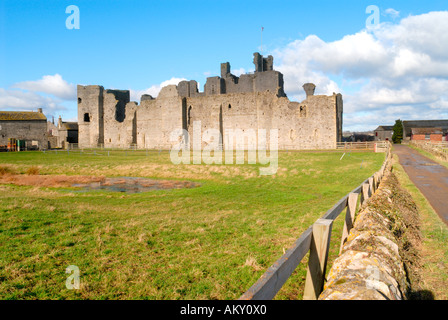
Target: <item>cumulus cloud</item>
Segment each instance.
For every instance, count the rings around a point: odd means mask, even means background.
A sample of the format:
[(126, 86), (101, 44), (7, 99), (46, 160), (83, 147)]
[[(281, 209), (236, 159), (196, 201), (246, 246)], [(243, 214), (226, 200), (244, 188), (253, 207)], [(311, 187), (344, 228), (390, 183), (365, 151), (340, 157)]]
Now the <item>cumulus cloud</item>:
[(153, 97), (157, 97), (159, 93), (162, 88), (168, 85), (178, 85), (178, 83), (187, 79), (181, 78), (176, 78), (174, 77), (161, 83), (157, 85), (154, 85), (146, 89), (142, 90), (135, 90), (131, 89), (130, 92), (131, 101), (140, 101), (141, 96), (144, 94), (148, 94), (152, 96)]
[[(441, 11), (403, 18), (397, 23), (381, 23), (377, 28), (365, 29), (332, 42), (326, 42), (315, 35), (310, 35), (304, 39), (291, 42), (285, 47), (277, 50), (273, 53), (277, 58), (277, 69), (285, 75), (285, 90), (288, 96), (301, 100), (305, 95), (301, 86), (308, 81), (316, 84), (316, 94), (329, 94), (340, 91), (344, 96), (344, 129), (362, 128), (368, 130), (383, 124), (393, 124), (396, 119), (438, 119), (442, 117), (448, 118), (448, 11)], [(389, 15), (399, 15), (398, 11), (386, 10)]]
[(50, 97), (45, 97), (33, 92), (25, 92), (20, 90), (16, 90), (0, 88), (0, 109), (12, 111), (24, 111), (37, 110), (37, 108), (42, 108), (54, 110), (63, 110), (66, 108), (59, 104), (61, 102)]
[(65, 81), (60, 74), (56, 74), (54, 75), (44, 75), (41, 79), (34, 81), (27, 81), (16, 83), (11, 87), (34, 92), (39, 92), (49, 94), (64, 100), (76, 100), (76, 86)]
[(72, 102), (76, 100), (76, 89), (75, 85), (69, 83), (63, 79), (61, 75), (57, 74), (53, 75), (44, 75), (41, 79), (34, 81), (26, 81), (13, 84), (10, 88), (0, 88), (0, 110), (13, 111), (37, 111), (38, 108), (42, 108), (47, 117), (59, 115), (69, 110), (64, 104)]

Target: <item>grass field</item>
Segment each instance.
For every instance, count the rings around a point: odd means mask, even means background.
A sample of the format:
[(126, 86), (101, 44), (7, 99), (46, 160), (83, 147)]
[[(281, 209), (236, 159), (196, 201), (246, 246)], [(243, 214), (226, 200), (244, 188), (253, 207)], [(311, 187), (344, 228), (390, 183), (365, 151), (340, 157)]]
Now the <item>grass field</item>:
[[(201, 183), (200, 188), (161, 190), (132, 194), (103, 191), (81, 192), (75, 188), (38, 187), (0, 184), (0, 299), (236, 299), (250, 287), (294, 242), (302, 232), (346, 194), (379, 169), (384, 159), (384, 153), (361, 152), (346, 154), (341, 160), (342, 152), (279, 152), (279, 169), (274, 176), (259, 176), (259, 165), (172, 165), (168, 152), (111, 152), (109, 156), (92, 154), (24, 152), (20, 153), (0, 153), (0, 170), (5, 174), (120, 176), (135, 176), (162, 179), (190, 180)], [(306, 271), (305, 260), (279, 293), (276, 299), (301, 299)], [(67, 290), (65, 269), (70, 265), (79, 267), (81, 286), (79, 290)], [(330, 262), (338, 253), (343, 217), (336, 221), (333, 231)]]

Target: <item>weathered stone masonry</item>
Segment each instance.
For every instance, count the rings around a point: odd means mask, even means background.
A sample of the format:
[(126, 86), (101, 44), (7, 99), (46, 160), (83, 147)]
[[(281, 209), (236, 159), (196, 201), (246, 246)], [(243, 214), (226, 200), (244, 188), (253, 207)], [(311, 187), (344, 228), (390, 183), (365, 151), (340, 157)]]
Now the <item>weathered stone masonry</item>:
[(11, 138), (25, 141), (25, 145), (21, 146), (29, 149), (36, 148), (40, 150), (47, 148), (48, 143), (47, 132), (47, 119), (43, 113), (41, 108), (40, 107), (37, 112), (35, 112), (0, 111), (0, 146), (6, 146)]
[(362, 207), (358, 214), (340, 255), (334, 262), (327, 277), (324, 289), (319, 298), (321, 300), (390, 300), (418, 299), (419, 284), (419, 272), (417, 268), (419, 257), (418, 249), (421, 238), (419, 217), (417, 207), (408, 192), (402, 189), (394, 173), (389, 166), (385, 171), (385, 176), (377, 191)]
[(126, 148), (135, 144), (139, 149), (152, 148), (170, 149), (178, 141), (170, 141), (170, 133), (177, 129), (186, 129), (192, 138), (192, 126), (195, 121), (201, 121), (202, 132), (208, 129), (218, 129), (223, 136), (222, 143), (226, 143), (226, 130), (240, 129), (244, 132), (261, 129), (278, 129), (279, 141), (279, 149), (328, 149), (336, 147), (336, 142), (341, 141), (342, 133), (342, 118), (343, 106), (341, 94), (326, 95), (314, 95), (315, 85), (308, 83), (303, 86), (308, 98), (301, 102), (290, 101), (283, 90), (283, 74), (273, 69), (273, 57), (264, 58), (258, 53), (254, 53), (255, 72), (238, 77), (230, 73), (230, 66), (229, 62), (221, 64), (221, 77), (208, 77), (203, 92), (199, 92), (197, 82), (193, 80), (181, 82), (177, 85), (170, 85), (162, 88), (156, 99), (147, 94), (141, 97), (140, 105), (130, 100), (129, 90), (109, 90), (97, 85), (82, 86), (78, 85), (78, 104), (79, 146), (83, 148), (103, 145), (107, 148)]

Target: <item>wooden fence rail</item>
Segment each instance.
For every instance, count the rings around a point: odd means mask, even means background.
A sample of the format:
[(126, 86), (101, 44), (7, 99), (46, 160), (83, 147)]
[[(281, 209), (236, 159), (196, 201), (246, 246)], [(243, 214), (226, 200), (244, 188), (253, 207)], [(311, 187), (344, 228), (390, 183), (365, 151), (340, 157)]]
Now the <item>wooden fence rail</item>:
[(388, 141), (367, 141), (365, 142), (337, 142), (336, 147), (336, 149), (343, 150), (375, 150), (375, 148), (379, 148), (382, 149), (387, 148)]
[[(375, 150), (375, 148), (381, 149), (385, 149), (388, 141), (370, 141), (366, 142), (337, 142), (335, 150), (344, 150), (348, 151), (353, 150)], [(111, 147), (107, 148), (101, 143), (94, 147), (85, 149), (95, 149), (122, 150), (126, 149), (131, 150), (143, 150), (147, 149), (164, 150), (170, 150), (165, 146), (157, 146), (153, 148), (138, 148), (136, 144), (131, 144), (123, 148), (113, 148)], [(234, 146), (234, 150), (246, 150), (258, 151), (259, 147), (257, 145), (237, 144)], [(297, 146), (284, 144), (284, 145), (279, 146), (278, 150), (291, 151), (305, 151), (302, 149), (298, 149)], [(67, 143), (67, 149), (72, 150), (84, 149), (84, 148), (80, 148), (78, 143)], [(218, 150), (224, 150), (223, 145), (219, 144)], [(271, 149), (267, 147), (267, 151)], [(310, 151), (314, 151), (311, 148)]]
[(341, 241), (341, 250), (353, 225), (359, 196), (361, 205), (370, 198), (378, 187), (391, 160), (390, 143), (387, 142), (386, 158), (380, 170), (367, 179), (338, 202), (310, 227), (304, 231), (291, 248), (272, 265), (268, 269), (253, 286), (248, 289), (238, 300), (272, 300), (309, 251), (310, 252), (303, 298), (305, 300), (316, 300), (319, 296), (323, 289), (330, 240), (333, 222), (347, 207), (344, 226)]

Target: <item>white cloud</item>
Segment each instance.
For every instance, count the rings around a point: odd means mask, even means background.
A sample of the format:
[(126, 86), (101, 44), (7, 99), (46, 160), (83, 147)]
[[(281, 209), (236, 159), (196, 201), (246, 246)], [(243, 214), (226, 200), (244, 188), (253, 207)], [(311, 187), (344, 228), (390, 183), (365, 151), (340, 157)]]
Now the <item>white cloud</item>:
[[(448, 118), (448, 11), (405, 17), (395, 24), (383, 23), (371, 30), (363, 30), (335, 41), (327, 42), (312, 34), (303, 40), (297, 40), (274, 52), (279, 61), (276, 68), (284, 74), (286, 94), (291, 97), (299, 100), (306, 97), (301, 86), (307, 82), (316, 83), (316, 94), (330, 94), (334, 92), (342, 92), (344, 100), (344, 129), (350, 130), (355, 127), (367, 129), (373, 129), (380, 124), (393, 124), (396, 119), (439, 119), (443, 117)], [(388, 14), (399, 14), (389, 9)]]
[(232, 70), (231, 69), (231, 73), (234, 75), (239, 77), (241, 75), (246, 73), (247, 71), (246, 72), (245, 68), (241, 68)]
[(67, 108), (63, 105), (61, 100), (50, 97), (45, 97), (34, 92), (29, 92), (18, 90), (12, 89), (8, 89), (0, 88), (0, 110), (11, 111), (37, 111), (38, 108), (42, 108), (44, 113), (47, 117), (47, 118), (51, 115), (55, 116), (63, 113), (67, 111)]
[(60, 74), (53, 75), (44, 75), (41, 80), (31, 81), (27, 81), (16, 83), (11, 87), (35, 92), (39, 92), (48, 94), (53, 95), (64, 100), (75, 100), (77, 95), (76, 92), (76, 86), (65, 81)]
[(141, 96), (144, 94), (148, 94), (155, 98), (156, 97), (157, 97), (159, 93), (162, 88), (168, 85), (178, 85), (178, 83), (187, 79), (181, 78), (176, 78), (174, 77), (172, 78), (161, 83), (162, 84), (155, 85), (143, 90), (132, 90), (131, 88), (130, 93), (131, 101), (140, 101)]
[(76, 100), (76, 86), (67, 82), (58, 74), (53, 75), (44, 75), (40, 80), (32, 81), (26, 81), (13, 84), (10, 88), (0, 88), (0, 110), (13, 111), (37, 111), (38, 108), (42, 108), (44, 113), (47, 117), (51, 116), (55, 116), (67, 113), (68, 108), (63, 104), (72, 102)]
[(398, 18), (400, 16), (400, 12), (392, 8), (389, 8), (385, 10), (385, 15), (392, 17), (394, 19)]
[(7, 90), (3, 88), (0, 88), (0, 108), (5, 109), (9, 108), (19, 110), (27, 110), (39, 108), (49, 104), (55, 105), (51, 98), (41, 96), (33, 92), (26, 92), (18, 90)]

